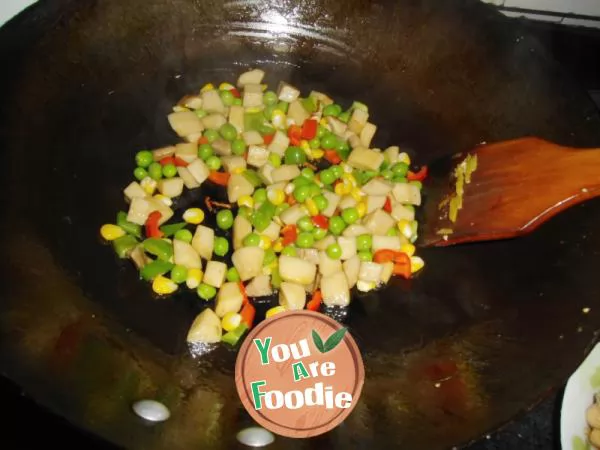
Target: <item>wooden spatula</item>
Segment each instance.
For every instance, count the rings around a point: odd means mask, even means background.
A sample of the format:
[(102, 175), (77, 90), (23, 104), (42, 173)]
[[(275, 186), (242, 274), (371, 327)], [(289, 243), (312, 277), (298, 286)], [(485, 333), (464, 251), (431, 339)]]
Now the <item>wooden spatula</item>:
[[(482, 145), (472, 151), (436, 162), (430, 166), (429, 177), (425, 182), (425, 219), (422, 227), (420, 245), (425, 246), (445, 246), (470, 242), (511, 238), (526, 234), (534, 230), (545, 221), (567, 208), (583, 201), (600, 195), (600, 149), (577, 149), (560, 146), (535, 137), (529, 137), (504, 142)], [(456, 208), (462, 202), (456, 187), (462, 183), (463, 187), (462, 207)], [(449, 218), (456, 213), (455, 221)]]

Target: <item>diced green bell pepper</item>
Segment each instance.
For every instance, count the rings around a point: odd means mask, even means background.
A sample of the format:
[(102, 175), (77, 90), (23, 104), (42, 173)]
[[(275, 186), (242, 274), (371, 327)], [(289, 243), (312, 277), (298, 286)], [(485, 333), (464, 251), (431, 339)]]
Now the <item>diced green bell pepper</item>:
[(119, 238), (118, 238), (113, 241), (113, 247), (119, 258), (123, 259), (128, 258), (131, 253), (138, 244), (137, 240), (134, 236), (130, 235), (125, 235)]
[(180, 222), (182, 223), (176, 223), (172, 224), (164, 225), (160, 227), (160, 231), (162, 231), (165, 236), (165, 237), (169, 237), (173, 235), (178, 231), (186, 227), (187, 224), (184, 222)]
[(245, 131), (259, 131), (260, 128), (264, 123), (266, 119), (264, 113), (261, 111), (257, 112), (251, 113), (244, 113), (244, 123)]
[(120, 211), (117, 215), (117, 219), (116, 224), (124, 230), (125, 232), (134, 236), (137, 238), (142, 238), (142, 228), (140, 225), (127, 221), (127, 212)]
[(157, 276), (162, 275), (172, 270), (174, 266), (174, 264), (167, 261), (156, 260), (147, 264), (141, 269), (140, 274), (143, 279), (147, 281), (150, 281), (157, 277)]
[(254, 186), (252, 187), (256, 188), (264, 183), (263, 182), (257, 172), (251, 169), (248, 169), (243, 172), (243, 176)]
[(162, 239), (156, 238), (150, 238), (143, 241), (143, 246), (145, 251), (155, 256), (159, 259), (165, 261), (169, 261), (173, 255), (173, 248), (172, 244)]
[(233, 330), (228, 332), (224, 335), (223, 335), (221, 340), (226, 343), (232, 346), (236, 345), (244, 335), (248, 329), (247, 325), (245, 323), (241, 323), (240, 325)]

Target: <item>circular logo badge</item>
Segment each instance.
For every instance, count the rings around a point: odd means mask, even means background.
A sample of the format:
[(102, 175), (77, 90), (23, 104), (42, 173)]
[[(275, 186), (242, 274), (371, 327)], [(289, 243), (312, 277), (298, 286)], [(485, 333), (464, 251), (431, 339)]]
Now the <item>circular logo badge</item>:
[(334, 320), (320, 313), (305, 310), (281, 313), (264, 321), (251, 331), (245, 340), (238, 355), (236, 365), (236, 387), (244, 407), (259, 425), (279, 435), (296, 438), (306, 438), (323, 434), (340, 424), (350, 413), (358, 401), (364, 382), (364, 366), (358, 347), (347, 329)]

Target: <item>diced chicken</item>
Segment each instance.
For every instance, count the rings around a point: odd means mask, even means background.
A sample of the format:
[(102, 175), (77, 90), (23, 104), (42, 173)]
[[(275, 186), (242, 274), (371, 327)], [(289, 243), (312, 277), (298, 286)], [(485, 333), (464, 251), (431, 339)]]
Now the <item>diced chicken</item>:
[(184, 182), (182, 178), (175, 177), (173, 178), (162, 179), (158, 181), (157, 186), (158, 189), (161, 194), (167, 197), (172, 198), (180, 196), (182, 194), (184, 186)]
[(237, 86), (242, 88), (249, 84), (256, 84), (260, 85), (264, 77), (265, 73), (263, 70), (258, 69), (254, 69), (249, 71), (242, 73), (239, 77), (237, 81)]
[(245, 131), (242, 135), (242, 137), (246, 145), (250, 146), (251, 145), (262, 145), (264, 142), (263, 138), (258, 131), (252, 130), (248, 130), (250, 131)]
[(340, 197), (336, 194), (330, 191), (324, 190), (322, 195), (327, 199), (328, 203), (326, 208), (322, 212), (322, 214), (328, 217), (332, 217), (334, 214), (340, 202)]
[(233, 125), (239, 133), (244, 133), (244, 107), (240, 105), (231, 105), (229, 111), (229, 123)]
[(361, 109), (354, 109), (352, 114), (348, 123), (348, 128), (353, 132), (358, 135), (362, 130), (365, 125), (368, 121), (369, 116), (368, 112)]
[(269, 156), (269, 151), (264, 147), (255, 145), (251, 145), (248, 150), (247, 163), (252, 166), (259, 168), (263, 166), (267, 163)]
[(285, 210), (280, 216), (280, 217), (284, 224), (289, 225), (296, 224), (299, 219), (304, 216), (308, 214), (307, 210), (304, 206), (300, 204), (296, 204)]
[(361, 260), (357, 254), (343, 263), (343, 268), (345, 276), (346, 276), (349, 288), (351, 288), (355, 286), (358, 280), (358, 276), (360, 268)]
[(134, 181), (129, 184), (123, 191), (125, 196), (128, 201), (132, 201), (135, 198), (143, 198), (147, 196), (146, 191), (141, 187), (139, 183)]
[(242, 281), (245, 281), (260, 275), (264, 259), (264, 250), (259, 247), (242, 247), (235, 251), (232, 256), (232, 261), (239, 274)]
[(223, 166), (227, 172), (231, 173), (237, 170), (245, 170), (247, 166), (246, 160), (241, 156), (222, 156), (221, 161)]
[(189, 269), (200, 269), (202, 268), (200, 256), (196, 251), (189, 243), (176, 239), (173, 242), (173, 258), (174, 263), (178, 265), (182, 265)]
[(227, 189), (229, 202), (233, 203), (237, 202), (240, 197), (244, 195), (252, 195), (254, 191), (254, 186), (241, 174), (237, 174), (233, 173), (228, 182)]
[(250, 222), (246, 218), (241, 215), (237, 215), (234, 221), (233, 228), (233, 246), (235, 250), (241, 248), (243, 244), (243, 240), (246, 236), (252, 232), (252, 226)]
[(273, 290), (271, 286), (270, 275), (260, 275), (251, 280), (246, 287), (246, 294), (250, 297), (260, 297), (269, 296), (273, 294)]
[(247, 84), (244, 86), (243, 99), (243, 104), (244, 108), (254, 108), (263, 106), (263, 95), (262, 88), (260, 84)]
[(350, 154), (348, 160), (348, 164), (357, 169), (366, 170), (377, 170), (380, 166), (384, 159), (383, 154), (369, 149), (365, 147), (356, 147)]
[(303, 285), (308, 285), (314, 281), (316, 273), (316, 265), (296, 257), (282, 255), (279, 259), (279, 270), (282, 280), (293, 282)]
[(373, 235), (386, 235), (390, 228), (392, 228), (396, 223), (394, 219), (387, 213), (380, 209), (366, 215), (363, 223), (366, 228), (368, 228)]
[(392, 165), (396, 163), (398, 159), (399, 154), (399, 150), (400, 151), (398, 146), (389, 146), (384, 152), (384, 157), (390, 165)]
[(186, 111), (182, 112), (178, 112), (172, 113), (168, 116), (168, 120), (172, 128), (181, 138), (195, 133), (201, 133), (204, 129), (204, 125), (195, 113), (190, 111)]
[(283, 156), (288, 146), (290, 141), (288, 136), (283, 132), (279, 130), (275, 132), (272, 142), (268, 145), (268, 150), (281, 156)]
[(222, 284), (219, 290), (216, 301), (215, 310), (216, 315), (221, 318), (225, 316), (228, 313), (237, 313), (242, 307), (244, 297), (237, 282), (227, 282)]
[(277, 92), (279, 100), (284, 101), (290, 103), (297, 99), (300, 95), (300, 91), (294, 87), (284, 82), (280, 82), (278, 92)]
[(216, 288), (220, 288), (225, 280), (227, 269), (227, 265), (222, 262), (212, 260), (207, 263), (204, 274), (203, 279), (203, 283), (207, 284)]
[(200, 184), (196, 179), (186, 167), (177, 167), (177, 171), (179, 176), (183, 180), (184, 184), (187, 189), (192, 189), (196, 188), (200, 186)]
[(202, 159), (198, 158), (191, 163), (186, 167), (189, 172), (200, 185), (207, 179), (210, 172), (209, 168), (207, 166)]
[(367, 214), (372, 213), (372, 212), (383, 208), (387, 200), (387, 196), (383, 195), (369, 195), (367, 198)]
[(420, 190), (417, 186), (407, 183), (397, 183), (392, 191), (395, 198), (399, 203), (417, 205), (417, 206), (421, 204), (421, 195)]
[(347, 306), (350, 302), (350, 294), (348, 282), (344, 272), (341, 271), (326, 277), (324, 276), (321, 280), (321, 290), (323, 297), (323, 302), (328, 306)]
[(342, 250), (342, 253), (340, 259), (344, 261), (351, 258), (357, 254), (356, 237), (348, 237), (340, 236), (337, 240)]
[(371, 142), (376, 132), (377, 128), (377, 126), (371, 123), (367, 123), (363, 128), (360, 134), (360, 138), (363, 145), (367, 148), (369, 148), (371, 144)]
[(300, 169), (295, 165), (283, 165), (278, 168), (276, 168), (272, 171), (271, 176), (274, 183), (276, 183), (284, 181), (288, 181), (293, 179), (300, 175)]
[(287, 114), (288, 118), (293, 120), (295, 124), (302, 126), (303, 122), (311, 116), (299, 100), (295, 100), (290, 103)]
[(209, 308), (207, 308), (197, 316), (191, 326), (188, 332), (187, 339), (187, 343), (217, 343), (221, 341), (222, 333), (221, 321), (217, 315)]
[(401, 237), (397, 236), (386, 236), (376, 235), (372, 237), (372, 252), (375, 252), (379, 250), (384, 250), (384, 249), (396, 251), (400, 251), (402, 243)]
[(188, 163), (190, 163), (198, 158), (198, 145), (194, 143), (181, 143), (176, 145), (174, 154), (177, 157)]
[(212, 113), (202, 118), (201, 121), (205, 128), (218, 129), (227, 122), (226, 118), (223, 114), (217, 113)]
[(333, 259), (329, 257), (325, 251), (319, 251), (319, 273), (323, 276), (329, 276), (338, 272), (342, 271), (342, 264), (341, 260), (337, 259)]
[(201, 257), (206, 260), (210, 260), (212, 257), (214, 246), (214, 231), (210, 228), (203, 225), (198, 225), (191, 243), (192, 246)]
[(212, 144), (213, 149), (216, 155), (221, 156), (228, 156), (232, 154), (231, 143), (231, 142), (224, 139), (216, 139)]
[(390, 213), (393, 218), (398, 221), (401, 220), (407, 220), (412, 221), (415, 217), (415, 213), (414, 209), (409, 208), (397, 202), (393, 202), (392, 206), (392, 210)]
[(280, 287), (279, 296), (279, 304), (287, 310), (301, 310), (304, 308), (306, 301), (306, 295), (305, 288), (299, 284), (291, 282), (282, 282)]
[(381, 275), (384, 267), (380, 264), (368, 261), (362, 261), (360, 267), (358, 277), (359, 280), (366, 283), (380, 283)]
[(386, 180), (375, 178), (371, 179), (371, 180), (361, 187), (361, 189), (365, 194), (370, 195), (385, 196), (390, 193), (393, 187), (393, 184)]

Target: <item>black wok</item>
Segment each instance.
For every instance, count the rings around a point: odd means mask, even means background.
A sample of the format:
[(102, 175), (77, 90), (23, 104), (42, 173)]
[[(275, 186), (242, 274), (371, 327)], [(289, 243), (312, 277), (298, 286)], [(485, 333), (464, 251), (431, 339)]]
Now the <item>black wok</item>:
[[(98, 243), (98, 228), (124, 206), (121, 191), (130, 178), (134, 151), (175, 141), (165, 118), (174, 101), (209, 81), (230, 80), (245, 67), (259, 66), (268, 70), (270, 82), (285, 78), (305, 89), (319, 88), (347, 100), (360, 99), (368, 103), (381, 130), (376, 143), (400, 143), (410, 148), (419, 163), (485, 141), (535, 135), (571, 146), (600, 146), (600, 120), (590, 100), (568, 79), (534, 39), (478, 1), (415, 0), (374, 2), (313, 0), (303, 2), (166, 0), (42, 1), (0, 31), (0, 55), (4, 66), (0, 74), (2, 177), (2, 282), (0, 314), (0, 371), (23, 387), (29, 395), (71, 421), (123, 447), (147, 449), (234, 448), (236, 431), (251, 423), (237, 398), (232, 375), (236, 353), (223, 348), (196, 361), (188, 356), (184, 343), (188, 326), (203, 305), (189, 298), (155, 300), (129, 264), (117, 264), (110, 250)], [(566, 378), (595, 339), (600, 310), (600, 233), (600, 202), (593, 201), (565, 212), (529, 237), (504, 242), (426, 251), (427, 268), (411, 285), (396, 280), (387, 290), (355, 299), (347, 320), (366, 363), (366, 383), (360, 403), (342, 426), (319, 438), (302, 441), (278, 438), (272, 448), (373, 448), (438, 449), (463, 444), (503, 424), (538, 401)], [(138, 398), (157, 398), (171, 407), (172, 419), (150, 428), (131, 413), (130, 404)]]

